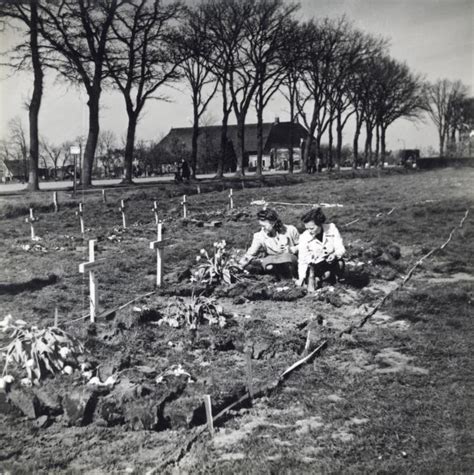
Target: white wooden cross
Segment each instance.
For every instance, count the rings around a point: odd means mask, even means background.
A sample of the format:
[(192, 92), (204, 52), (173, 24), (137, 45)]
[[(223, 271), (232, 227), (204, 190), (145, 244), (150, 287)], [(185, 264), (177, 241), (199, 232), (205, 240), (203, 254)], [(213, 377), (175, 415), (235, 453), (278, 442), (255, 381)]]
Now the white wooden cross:
[(107, 201), (106, 194), (106, 190), (104, 189), (102, 189), (102, 197), (103, 203), (106, 203)]
[(122, 215), (123, 228), (125, 229), (127, 228), (127, 224), (125, 212), (125, 205), (124, 200), (121, 200), (121, 205), (119, 209), (121, 211)]
[(181, 204), (183, 208), (183, 218), (187, 218), (187, 206), (186, 195), (183, 195), (183, 202), (182, 200)]
[(229, 209), (233, 209), (234, 208), (233, 197), (233, 192), (232, 187), (229, 191), (229, 196), (228, 194), (229, 202)]
[(83, 236), (85, 231), (84, 227), (83, 210), (83, 205), (81, 201), (78, 206), (78, 211), (76, 211), (76, 215), (79, 216), (80, 222), (81, 233)]
[(90, 321), (94, 322), (99, 309), (98, 290), (97, 286), (97, 282), (95, 274), (95, 270), (103, 265), (106, 259), (95, 260), (94, 255), (94, 251), (96, 240), (89, 240), (89, 261), (79, 265), (79, 272), (84, 273), (89, 272), (90, 295), (89, 299), (90, 303)]
[(156, 284), (158, 288), (162, 285), (163, 267), (163, 253), (164, 247), (168, 244), (168, 240), (162, 240), (162, 223), (163, 222), (159, 221), (157, 227), (158, 225), (157, 232), (157, 240), (150, 242), (150, 249), (156, 250), (157, 254), (157, 271)]
[(34, 223), (39, 219), (35, 217), (33, 208), (30, 208), (30, 213), (29, 217), (25, 218), (25, 222), (26, 222), (30, 224), (31, 232), (31, 239), (33, 240), (37, 240), (35, 234)]

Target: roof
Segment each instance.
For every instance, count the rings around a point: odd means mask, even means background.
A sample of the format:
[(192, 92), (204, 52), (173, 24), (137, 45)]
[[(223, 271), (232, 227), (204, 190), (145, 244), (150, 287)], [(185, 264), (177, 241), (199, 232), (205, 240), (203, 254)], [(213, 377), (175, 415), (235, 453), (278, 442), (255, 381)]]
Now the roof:
[[(307, 131), (301, 124), (288, 122), (278, 122), (274, 123), (262, 123), (262, 135), (265, 153), (276, 147), (285, 148), (289, 147), (290, 130), (293, 128), (293, 142), (294, 146), (299, 146), (300, 138), (307, 138)], [(181, 144), (186, 150), (191, 150), (192, 136), (193, 129), (190, 126), (185, 128), (172, 128), (167, 136), (165, 136), (159, 144), (167, 147), (177, 143)], [(217, 126), (205, 126), (199, 128), (198, 148), (211, 143), (215, 148), (220, 147), (220, 143), (221, 125)], [(245, 151), (248, 153), (257, 153), (257, 124), (245, 124)], [(228, 140), (232, 142), (234, 149), (237, 147), (237, 125), (229, 125), (227, 131)]]
[(21, 160), (12, 160), (4, 159), (3, 161), (5, 168), (9, 171), (12, 176), (24, 176), (26, 172), (25, 167), (25, 163)]

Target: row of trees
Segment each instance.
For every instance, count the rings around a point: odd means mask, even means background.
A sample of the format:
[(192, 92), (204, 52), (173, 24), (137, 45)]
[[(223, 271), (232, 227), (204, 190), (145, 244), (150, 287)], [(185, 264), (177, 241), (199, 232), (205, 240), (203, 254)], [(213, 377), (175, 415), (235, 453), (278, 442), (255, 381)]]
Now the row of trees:
[(426, 109), (431, 119), (437, 128), (439, 140), (439, 152), (440, 156), (446, 156), (457, 152), (457, 144), (461, 139), (463, 134), (470, 133), (474, 128), (474, 98), (468, 96), (468, 88), (460, 81), (452, 81), (444, 79), (426, 85), (425, 94), (425, 103)]
[[(244, 174), (245, 122), (251, 107), (255, 109), (258, 125), (257, 174), (262, 172), (263, 141), (261, 133), (265, 108), (276, 92), (282, 93), (289, 103), (290, 121), (303, 121), (310, 135), (301, 161), (306, 172), (312, 149), (318, 156), (323, 134), (329, 135), (330, 160), (338, 167), (340, 163), (344, 129), (350, 119), (356, 124), (353, 145), (355, 167), (359, 161), (359, 141), (361, 130), (365, 132), (364, 155), (371, 165), (375, 157), (381, 157), (380, 164), (384, 162), (386, 134), (389, 126), (399, 118), (417, 119), (427, 107), (426, 87), (421, 77), (411, 72), (406, 65), (390, 57), (387, 41), (354, 28), (346, 18), (297, 22), (294, 15), (299, 6), (280, 0), (205, 0), (192, 6), (161, 0), (25, 0), (21, 2), (4, 0), (0, 7), (0, 16), (13, 27), (23, 26), (25, 37), (11, 54), (11, 65), (16, 68), (30, 68), (33, 72), (33, 92), (29, 105), (30, 142), (29, 153), (29, 188), (38, 189), (37, 173), (39, 154), (38, 117), (43, 90), (43, 76), (46, 68), (53, 69), (65, 80), (84, 87), (88, 96), (89, 126), (83, 160), (82, 184), (89, 187), (98, 144), (100, 100), (104, 87), (113, 87), (122, 93), (128, 118), (124, 163), (124, 182), (131, 182), (137, 124), (147, 102), (153, 99), (166, 99), (166, 87), (179, 83), (187, 84), (192, 105), (193, 129), (191, 161), (192, 175), (196, 175), (199, 124), (211, 100), (218, 95), (222, 106), (221, 151), (216, 164), (217, 176), (222, 176), (227, 138), (227, 125), (232, 112), (238, 125), (237, 174)], [(290, 147), (289, 170), (293, 172), (293, 155)]]

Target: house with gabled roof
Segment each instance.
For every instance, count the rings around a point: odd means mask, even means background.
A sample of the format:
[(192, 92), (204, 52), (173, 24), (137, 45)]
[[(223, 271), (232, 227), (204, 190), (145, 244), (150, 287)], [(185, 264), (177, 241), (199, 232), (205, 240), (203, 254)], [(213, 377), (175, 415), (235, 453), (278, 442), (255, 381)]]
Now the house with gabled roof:
[(4, 183), (7, 182), (16, 180), (23, 181), (28, 179), (28, 169), (27, 162), (22, 160), (12, 159), (0, 159), (0, 181)]
[[(297, 163), (300, 158), (300, 143), (308, 138), (308, 131), (300, 123), (281, 122), (277, 119), (273, 122), (264, 123), (262, 128), (263, 148), (263, 169), (288, 169), (288, 151), (292, 145)], [(198, 147), (198, 173), (215, 171), (215, 165), (217, 161), (217, 157), (220, 152), (221, 126), (204, 126), (199, 128)], [(192, 136), (193, 129), (189, 127), (184, 128), (172, 128), (168, 134), (161, 140), (159, 147), (178, 159), (183, 158), (189, 158), (191, 152)], [(257, 124), (245, 124), (245, 149), (244, 166), (251, 169), (256, 167), (257, 151)], [(225, 159), (225, 171), (234, 171), (236, 166), (237, 125), (229, 125), (227, 131), (228, 147)]]

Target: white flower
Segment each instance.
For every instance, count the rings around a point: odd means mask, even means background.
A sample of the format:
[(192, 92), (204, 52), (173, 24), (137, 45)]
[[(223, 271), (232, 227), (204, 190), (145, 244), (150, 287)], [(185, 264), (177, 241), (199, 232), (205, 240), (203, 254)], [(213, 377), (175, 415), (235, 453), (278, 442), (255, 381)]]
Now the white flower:
[(61, 347), (59, 351), (60, 354), (63, 359), (67, 357), (71, 352), (71, 350), (69, 348), (65, 347)]
[(196, 260), (198, 263), (201, 259), (201, 256), (196, 256)]
[(1, 321), (0, 322), (0, 327), (4, 330), (9, 326), (12, 319), (12, 318), (11, 314), (9, 314)]
[(62, 371), (63, 371), (63, 373), (70, 375), (73, 373), (73, 368), (70, 366), (65, 366)]
[(32, 383), (30, 379), (28, 378), (22, 378), (20, 381), (21, 386), (26, 387), (31, 387), (32, 385)]
[(25, 367), (30, 368), (34, 366), (35, 364), (34, 360), (32, 359), (30, 359), (26, 361), (25, 366)]
[(206, 251), (203, 247), (200, 251), (201, 256), (202, 255), (205, 255), (206, 253)]
[(4, 381), (8, 384), (12, 384), (14, 381), (14, 377), (10, 375), (5, 375), (3, 378)]

